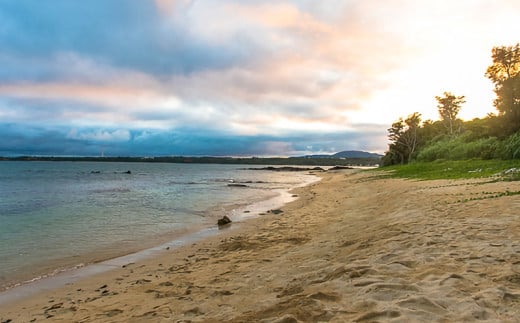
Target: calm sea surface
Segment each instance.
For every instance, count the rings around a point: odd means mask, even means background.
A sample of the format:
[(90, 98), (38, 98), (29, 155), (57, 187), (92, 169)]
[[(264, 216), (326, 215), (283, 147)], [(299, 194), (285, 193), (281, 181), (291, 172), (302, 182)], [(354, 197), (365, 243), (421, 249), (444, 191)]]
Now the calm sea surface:
[[(188, 164), (73, 162), (10, 162), (0, 162), (0, 290), (10, 285), (59, 270), (111, 258), (157, 245), (209, 226), (214, 226), (217, 218), (226, 215), (234, 215), (233, 211), (257, 201), (272, 198), (277, 190), (286, 190), (313, 181), (315, 177), (301, 173), (288, 173), (245, 170), (243, 165), (210, 165)], [(248, 187), (231, 187), (230, 183), (241, 183)]]

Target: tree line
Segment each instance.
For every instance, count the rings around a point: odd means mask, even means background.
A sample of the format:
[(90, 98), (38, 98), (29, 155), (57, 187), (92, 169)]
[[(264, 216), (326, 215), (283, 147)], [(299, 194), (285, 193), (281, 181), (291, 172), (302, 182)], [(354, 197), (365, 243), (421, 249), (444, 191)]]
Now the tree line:
[(48, 156), (32, 156), (0, 157), (0, 161), (69, 161), (74, 162), (78, 161), (83, 162), (122, 162), (129, 163), (133, 162), (158, 163), (208, 164), (225, 164), (248, 165), (286, 165), (309, 166), (374, 166), (379, 164), (379, 158), (319, 158), (297, 157), (243, 157), (245, 158), (235, 157), (191, 156), (180, 156), (132, 157), (70, 157)]
[(496, 97), (493, 103), (497, 113), (490, 113), (484, 118), (476, 118), (470, 121), (464, 121), (458, 118), (458, 114), (465, 101), (465, 96), (446, 92), (436, 98), (439, 121), (422, 120), (420, 113), (416, 112), (405, 118), (399, 118), (388, 130), (389, 147), (382, 160), (383, 165), (405, 164), (415, 160), (420, 161), (431, 161), (441, 159), (453, 160), (477, 158), (486, 159), (500, 158), (505, 159), (511, 159), (520, 158), (520, 43), (512, 46), (497, 46), (492, 49), (492, 63), (485, 72), (485, 76), (493, 82)]

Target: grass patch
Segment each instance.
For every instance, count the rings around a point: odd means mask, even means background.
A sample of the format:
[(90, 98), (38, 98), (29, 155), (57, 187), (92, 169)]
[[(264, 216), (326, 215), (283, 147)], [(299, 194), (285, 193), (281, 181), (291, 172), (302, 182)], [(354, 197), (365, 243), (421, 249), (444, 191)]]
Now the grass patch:
[[(471, 160), (465, 160), (453, 161), (441, 160), (430, 162), (415, 162), (405, 165), (398, 165), (378, 168), (377, 171), (383, 171), (387, 172), (384, 176), (400, 178), (407, 178), (423, 180), (444, 179), (458, 179), (481, 178), (486, 178), (503, 172), (507, 170), (515, 168), (520, 170), (520, 160), (486, 160), (475, 159)], [(520, 172), (513, 172), (506, 174), (496, 178), (502, 180), (520, 180)]]

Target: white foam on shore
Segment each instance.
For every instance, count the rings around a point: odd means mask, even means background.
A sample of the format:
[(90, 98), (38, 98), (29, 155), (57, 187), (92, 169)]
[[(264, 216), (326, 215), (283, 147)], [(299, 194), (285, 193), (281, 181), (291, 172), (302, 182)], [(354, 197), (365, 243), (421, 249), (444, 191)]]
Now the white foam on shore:
[[(12, 302), (43, 292), (53, 290), (75, 282), (84, 278), (116, 269), (140, 261), (158, 256), (168, 251), (190, 244), (200, 241), (211, 236), (218, 235), (221, 230), (215, 225), (184, 236), (181, 238), (170, 241), (148, 249), (96, 263), (83, 266), (79, 265), (74, 268), (63, 270), (56, 273), (38, 277), (26, 282), (10, 288), (4, 291), (0, 292), (0, 304)], [(291, 190), (309, 185), (320, 180), (320, 177), (314, 176), (307, 181), (288, 189), (277, 189), (271, 190), (276, 194), (274, 197), (232, 210), (230, 216), (233, 222), (238, 222), (236, 226), (231, 226), (225, 229), (230, 230), (235, 229), (239, 227), (239, 223), (248, 219), (258, 217), (270, 210), (281, 208), (284, 205), (297, 199), (298, 197), (290, 193)]]

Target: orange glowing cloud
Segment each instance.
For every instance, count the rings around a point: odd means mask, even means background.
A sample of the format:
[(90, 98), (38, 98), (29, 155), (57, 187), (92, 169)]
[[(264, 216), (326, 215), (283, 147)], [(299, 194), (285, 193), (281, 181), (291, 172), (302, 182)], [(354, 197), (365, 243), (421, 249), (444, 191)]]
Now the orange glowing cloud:
[(185, 8), (189, 6), (192, 2), (192, 0), (153, 0), (155, 1), (155, 5), (159, 14), (164, 17), (167, 17), (173, 14), (178, 9), (181, 7)]
[(56, 100), (65, 100), (85, 102), (111, 106), (142, 107), (148, 106), (155, 101), (159, 100), (164, 101), (163, 97), (160, 98), (156, 92), (148, 88), (132, 88), (113, 85), (94, 85), (76, 84), (54, 83), (20, 83), (18, 84), (10, 84), (0, 85), (0, 94), (5, 96), (23, 98), (32, 98)]

